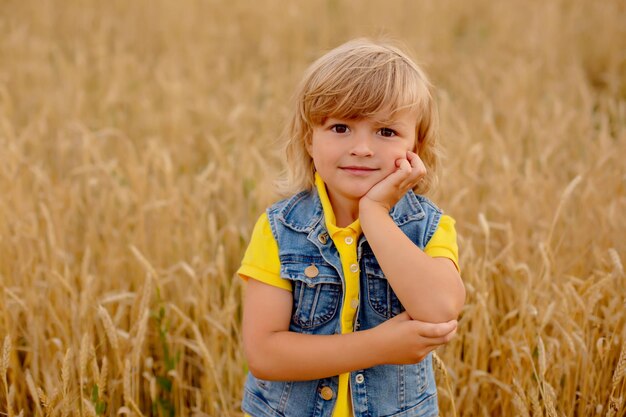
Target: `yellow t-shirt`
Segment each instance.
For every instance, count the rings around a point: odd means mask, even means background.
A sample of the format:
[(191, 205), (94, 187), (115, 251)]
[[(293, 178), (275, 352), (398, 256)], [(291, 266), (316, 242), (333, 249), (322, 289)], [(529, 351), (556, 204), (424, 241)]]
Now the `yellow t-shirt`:
[[(348, 226), (343, 228), (337, 227), (334, 213), (323, 182), (316, 173), (316, 185), (323, 209), (327, 230), (339, 253), (345, 280), (345, 293), (342, 301), (341, 316), (341, 326), (342, 334), (352, 333), (356, 310), (359, 304), (359, 271), (357, 261), (357, 242), (362, 230), (358, 219)], [(270, 285), (292, 291), (292, 285), (290, 281), (280, 277), (280, 263), (277, 243), (271, 231), (267, 216), (264, 212), (255, 224), (250, 243), (243, 258), (241, 266), (237, 272), (242, 279), (252, 278)], [(453, 261), (458, 271), (458, 248), (456, 240), (455, 222), (453, 218), (446, 215), (442, 215), (437, 229), (423, 251), (431, 257), (446, 257)], [(339, 380), (336, 404), (333, 413), (333, 417), (348, 417), (352, 415), (352, 406), (349, 393), (349, 373), (339, 374)], [(357, 264), (357, 268), (351, 268), (352, 264)]]

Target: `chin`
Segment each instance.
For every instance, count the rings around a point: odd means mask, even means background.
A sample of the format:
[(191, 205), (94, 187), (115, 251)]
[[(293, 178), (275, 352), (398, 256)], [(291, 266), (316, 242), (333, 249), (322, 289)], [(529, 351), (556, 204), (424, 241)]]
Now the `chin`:
[(366, 195), (369, 190), (371, 187), (366, 190), (360, 191), (362, 190), (350, 190), (350, 192), (346, 193), (346, 196), (351, 199), (354, 200), (359, 200)]

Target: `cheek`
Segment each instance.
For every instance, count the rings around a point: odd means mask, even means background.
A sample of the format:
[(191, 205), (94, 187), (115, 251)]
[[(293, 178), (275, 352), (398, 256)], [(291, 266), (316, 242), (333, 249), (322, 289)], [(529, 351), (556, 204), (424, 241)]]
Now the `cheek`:
[(410, 149), (407, 145), (403, 145), (389, 149), (386, 153), (384, 158), (383, 169), (386, 175), (388, 175), (396, 170), (397, 168), (395, 161), (399, 159), (406, 159), (406, 151)]
[(394, 169), (396, 168), (395, 163), (396, 160), (401, 159), (406, 159), (406, 152), (410, 149), (403, 147), (399, 147), (393, 150), (394, 151), (389, 152), (385, 159), (388, 165)]
[(401, 155), (396, 154), (386, 158), (382, 171), (384, 176), (386, 176), (394, 172), (397, 168), (395, 162), (396, 160), (401, 158)]

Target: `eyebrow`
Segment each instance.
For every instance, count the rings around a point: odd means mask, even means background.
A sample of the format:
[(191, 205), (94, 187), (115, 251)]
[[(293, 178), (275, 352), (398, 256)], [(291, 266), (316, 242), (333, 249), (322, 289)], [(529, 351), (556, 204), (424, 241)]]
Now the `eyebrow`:
[(374, 122), (377, 126), (382, 127), (387, 127), (397, 129), (409, 129), (412, 127), (411, 126), (394, 119), (388, 119), (386, 120), (374, 120)]

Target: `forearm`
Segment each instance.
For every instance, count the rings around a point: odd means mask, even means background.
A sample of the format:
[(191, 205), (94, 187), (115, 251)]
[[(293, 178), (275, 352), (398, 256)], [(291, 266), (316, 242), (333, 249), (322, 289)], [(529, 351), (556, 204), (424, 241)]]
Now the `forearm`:
[(287, 331), (275, 332), (265, 338), (259, 345), (254, 347), (252, 357), (248, 358), (252, 373), (259, 378), (269, 380), (310, 380), (323, 378), (378, 365), (382, 363), (379, 346), (380, 340), (376, 336), (374, 328), (363, 331), (345, 334), (325, 335), (310, 335)]
[(465, 295), (464, 286), (456, 270), (445, 262), (441, 262), (441, 258), (432, 258), (426, 254), (411, 241), (397, 226), (383, 207), (375, 206), (370, 206), (365, 209), (361, 209), (360, 214), (361, 223), (365, 236), (390, 284), (402, 304), (413, 319), (430, 322), (443, 322), (457, 318), (464, 303)]

